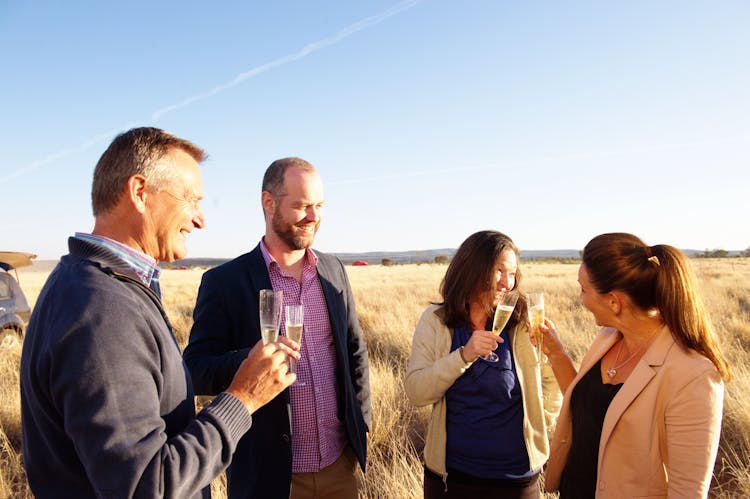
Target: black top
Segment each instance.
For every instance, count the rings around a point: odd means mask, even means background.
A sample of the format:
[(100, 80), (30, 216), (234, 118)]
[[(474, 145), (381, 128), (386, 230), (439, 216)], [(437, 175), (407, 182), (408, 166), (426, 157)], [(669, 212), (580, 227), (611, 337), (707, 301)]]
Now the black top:
[(605, 416), (611, 402), (623, 384), (604, 384), (601, 379), (601, 359), (580, 379), (571, 396), (572, 430), (572, 442), (566, 465), (561, 478), (560, 499), (571, 498), (577, 499), (594, 498), (596, 488), (599, 445)]

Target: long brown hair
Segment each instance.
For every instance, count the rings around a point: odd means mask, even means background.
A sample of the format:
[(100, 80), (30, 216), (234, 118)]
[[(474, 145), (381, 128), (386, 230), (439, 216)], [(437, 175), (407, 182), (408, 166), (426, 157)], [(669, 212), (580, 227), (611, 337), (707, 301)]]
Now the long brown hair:
[[(478, 294), (488, 296), (494, 295), (496, 284), (496, 270), (501, 253), (507, 249), (513, 250), (519, 263), (515, 278), (514, 291), (519, 290), (521, 281), (520, 258), (519, 250), (509, 237), (497, 231), (486, 230), (472, 234), (460, 246), (450, 263), (440, 286), (442, 302), (436, 303), (442, 307), (439, 313), (444, 324), (450, 328), (471, 325), (469, 302)], [(526, 316), (526, 303), (521, 293), (509, 325), (513, 327)]]
[(618, 290), (627, 294), (636, 306), (645, 311), (653, 309), (658, 310), (676, 342), (685, 348), (693, 349), (711, 360), (725, 381), (731, 380), (731, 370), (721, 350), (708, 315), (696, 288), (696, 279), (683, 253), (674, 247), (667, 245), (648, 246), (636, 236), (625, 233), (610, 233), (597, 236), (588, 243), (583, 251), (582, 259), (592, 283), (597, 292), (602, 293)]

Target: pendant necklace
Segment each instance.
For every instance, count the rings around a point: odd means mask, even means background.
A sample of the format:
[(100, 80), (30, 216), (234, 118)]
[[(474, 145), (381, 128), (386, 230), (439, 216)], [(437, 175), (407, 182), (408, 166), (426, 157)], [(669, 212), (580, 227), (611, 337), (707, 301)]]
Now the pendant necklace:
[(653, 332), (645, 342), (628, 357), (628, 358), (618, 365), (617, 362), (618, 362), (624, 341), (624, 337), (620, 341), (620, 343), (614, 364), (614, 365), (607, 369), (606, 372), (607, 376), (611, 379), (615, 377), (617, 373), (617, 369), (619, 369), (626, 365), (630, 361), (647, 345), (650, 344), (650, 341), (655, 334), (662, 327), (660, 326), (657, 330)]

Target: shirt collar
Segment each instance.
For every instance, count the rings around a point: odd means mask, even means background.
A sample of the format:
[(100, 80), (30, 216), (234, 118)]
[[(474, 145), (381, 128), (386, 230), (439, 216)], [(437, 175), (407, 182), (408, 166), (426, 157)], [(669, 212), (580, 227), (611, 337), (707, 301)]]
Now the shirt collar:
[[(259, 245), (269, 274), (274, 263), (281, 272), (280, 266), (274, 257), (273, 257), (265, 244), (265, 236), (261, 240)], [(310, 248), (306, 248), (305, 257), (306, 255), (304, 266), (309, 266), (316, 267), (318, 262), (318, 258), (314, 251)]]
[(76, 232), (74, 237), (103, 247), (113, 253), (123, 262), (129, 266), (146, 286), (153, 289), (152, 283), (157, 286), (155, 290), (159, 295), (158, 288), (158, 282), (160, 274), (160, 270), (155, 259), (150, 256), (131, 247), (105, 236)]

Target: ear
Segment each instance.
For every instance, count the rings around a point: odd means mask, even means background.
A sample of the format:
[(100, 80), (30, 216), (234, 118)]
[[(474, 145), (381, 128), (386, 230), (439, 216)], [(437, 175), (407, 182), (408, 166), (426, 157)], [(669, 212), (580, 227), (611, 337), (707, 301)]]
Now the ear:
[(271, 193), (267, 191), (263, 191), (261, 198), (262, 207), (265, 215), (269, 215), (270, 216), (274, 214), (276, 205), (275, 199)]
[(147, 192), (146, 185), (146, 181), (145, 177), (139, 174), (137, 174), (130, 177), (127, 184), (127, 192), (128, 198), (132, 204), (139, 213), (144, 213), (146, 209), (146, 201), (149, 193)]
[(623, 308), (623, 303), (624, 297), (618, 291), (612, 291), (607, 294), (607, 303), (612, 313), (616, 316), (620, 314)]

